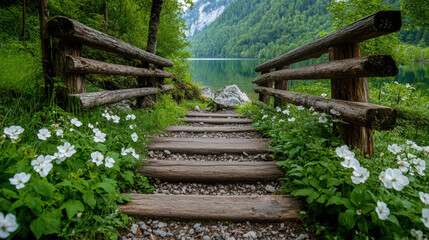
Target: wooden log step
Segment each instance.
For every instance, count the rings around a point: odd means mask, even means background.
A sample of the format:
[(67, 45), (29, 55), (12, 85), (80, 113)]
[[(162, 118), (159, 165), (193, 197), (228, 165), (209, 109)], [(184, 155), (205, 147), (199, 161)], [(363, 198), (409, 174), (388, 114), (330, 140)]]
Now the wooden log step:
[(268, 152), (267, 151), (269, 147), (268, 143), (268, 139), (242, 139), (238, 138), (224, 139), (202, 138), (168, 138), (154, 137), (149, 139), (153, 142), (148, 145), (148, 150), (157, 151), (168, 150), (174, 153), (206, 154), (240, 153), (245, 152), (249, 154), (256, 154)]
[(175, 182), (179, 181), (184, 182), (210, 182), (214, 183), (225, 182), (256, 182), (276, 180), (285, 176), (283, 172), (274, 162), (218, 162), (212, 161), (208, 162), (204, 161), (185, 161), (163, 160), (146, 160), (149, 165), (141, 167), (141, 174), (147, 177), (152, 177), (160, 179), (162, 181)]
[(240, 114), (231, 114), (213, 113), (203, 113), (189, 112), (185, 115), (188, 117), (203, 117), (220, 118), (244, 118), (247, 116)]
[(134, 216), (139, 216), (153, 218), (193, 219), (204, 220), (229, 220), (233, 221), (274, 222), (299, 219), (300, 205), (299, 200), (287, 195), (264, 195), (242, 196), (218, 196), (186, 195), (138, 194), (130, 194), (133, 198), (128, 204), (119, 206), (123, 213)]
[(202, 127), (182, 126), (170, 126), (166, 128), (163, 130), (174, 132), (201, 132), (199, 133), (206, 132), (224, 132), (228, 133), (233, 132), (252, 132), (256, 131), (256, 129), (252, 127), (248, 126), (240, 127)]
[(211, 124), (246, 124), (253, 123), (253, 121), (252, 119), (244, 118), (180, 118), (180, 120), (191, 123), (199, 123), (201, 122)]

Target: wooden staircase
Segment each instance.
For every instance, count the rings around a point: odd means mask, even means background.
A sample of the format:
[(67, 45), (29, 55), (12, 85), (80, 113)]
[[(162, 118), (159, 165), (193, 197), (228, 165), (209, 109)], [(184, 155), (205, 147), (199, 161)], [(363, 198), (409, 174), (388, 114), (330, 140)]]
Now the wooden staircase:
[[(129, 215), (156, 218), (245, 221), (274, 222), (299, 219), (299, 201), (289, 195), (257, 195), (235, 196), (223, 196), (143, 194), (132, 194), (133, 198), (128, 204), (120, 206), (122, 212)], [(144, 176), (156, 178), (162, 181), (172, 182), (209, 183), (242, 182), (252, 183), (276, 180), (283, 177), (284, 173), (273, 161), (239, 162), (201, 161), (165, 160), (149, 159), (141, 171)], [(162, 151), (167, 150), (171, 153), (190, 154), (255, 154), (266, 153), (269, 148), (268, 139), (258, 138), (221, 138), (199, 137), (152, 137), (148, 149), (152, 151)], [(182, 120), (188, 122), (189, 126), (173, 126), (165, 128), (170, 132), (208, 133), (221, 132), (225, 133), (244, 132), (252, 132), (256, 131), (249, 125), (253, 121), (240, 114), (202, 113), (189, 112)]]

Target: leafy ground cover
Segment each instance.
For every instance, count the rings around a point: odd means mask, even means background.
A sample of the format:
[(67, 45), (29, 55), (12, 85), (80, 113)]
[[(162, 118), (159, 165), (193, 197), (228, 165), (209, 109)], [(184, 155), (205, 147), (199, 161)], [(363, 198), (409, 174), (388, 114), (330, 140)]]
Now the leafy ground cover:
[[(428, 237), (429, 219), (429, 193), (427, 165), (429, 153), (428, 95), (423, 91), (416, 91), (413, 86), (389, 82), (375, 82), (371, 88), (371, 97), (374, 103), (396, 107), (400, 111), (396, 128), (392, 131), (374, 132), (375, 150), (374, 158), (369, 159), (359, 155), (358, 151), (344, 146), (341, 140), (333, 136), (333, 122), (338, 121), (337, 112), (333, 109), (326, 113), (320, 113), (298, 106), (286, 104), (277, 108), (264, 105), (248, 105), (239, 109), (240, 112), (246, 114), (255, 120), (254, 126), (272, 138), (273, 151), (275, 158), (279, 160), (278, 165), (284, 168), (286, 173), (282, 188), (284, 192), (304, 199), (307, 209), (301, 213), (307, 223), (321, 238), (354, 239), (421, 239)], [(321, 81), (311, 85), (294, 85), (293, 90), (321, 96), (329, 97), (329, 83)]]

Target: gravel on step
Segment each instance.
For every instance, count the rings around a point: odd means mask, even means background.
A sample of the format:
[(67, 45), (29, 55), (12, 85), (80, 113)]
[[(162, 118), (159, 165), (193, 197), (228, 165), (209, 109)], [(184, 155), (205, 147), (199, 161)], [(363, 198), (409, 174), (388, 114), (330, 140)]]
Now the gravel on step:
[(149, 158), (155, 160), (168, 160), (185, 161), (189, 160), (194, 161), (212, 161), (235, 162), (242, 162), (265, 161), (272, 161), (273, 159), (272, 154), (268, 153), (260, 154), (250, 155), (244, 152), (241, 154), (220, 154), (216, 155), (212, 154), (211, 155), (189, 154), (180, 154), (172, 153), (167, 150), (165, 151), (149, 151)]
[(199, 123), (187, 123), (186, 126), (199, 127), (247, 127), (250, 125), (248, 124), (231, 124), (233, 123), (225, 124), (210, 124), (201, 122)]
[(213, 222), (192, 222), (170, 221), (166, 222), (161, 220), (150, 219), (143, 221), (138, 221), (130, 225), (131, 230), (139, 228), (139, 231), (133, 231), (123, 232), (122, 237), (123, 240), (157, 239), (182, 239), (186, 240), (195, 239), (212, 239), (216, 240), (225, 239), (236, 239), (234, 240), (245, 239), (291, 239), (297, 240), (313, 239), (312, 235), (298, 223), (294, 222), (272, 223), (256, 223), (244, 222), (234, 223), (221, 221)]
[(152, 193), (171, 195), (236, 195), (267, 195), (280, 190), (280, 186), (279, 182), (269, 182), (247, 183), (241, 183), (211, 184), (189, 183), (182, 183), (180, 182), (176, 183), (162, 182), (158, 180), (152, 185), (157, 189)]
[(191, 132), (165, 132), (167, 133), (157, 135), (157, 137), (167, 137), (188, 138), (235, 138), (252, 139), (263, 138), (263, 137), (260, 133), (256, 132), (233, 132), (229, 133), (221, 132), (203, 132), (199, 133)]

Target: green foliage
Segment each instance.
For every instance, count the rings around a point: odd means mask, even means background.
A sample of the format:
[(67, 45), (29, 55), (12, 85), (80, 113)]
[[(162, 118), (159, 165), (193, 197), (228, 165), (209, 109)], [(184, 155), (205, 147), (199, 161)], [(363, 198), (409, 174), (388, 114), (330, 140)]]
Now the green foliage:
[(429, 30), (429, 2), (427, 1), (411, 0), (403, 0), (401, 4), (402, 8), (405, 12), (405, 14), (410, 20), (413, 27), (419, 27), (426, 28), (426, 30)]

